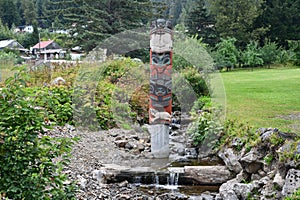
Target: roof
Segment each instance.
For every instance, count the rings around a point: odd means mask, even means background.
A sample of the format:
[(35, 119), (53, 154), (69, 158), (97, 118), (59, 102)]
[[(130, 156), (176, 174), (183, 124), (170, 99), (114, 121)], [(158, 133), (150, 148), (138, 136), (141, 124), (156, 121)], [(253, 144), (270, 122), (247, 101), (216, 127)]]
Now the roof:
[(51, 40), (48, 40), (50, 41), (42, 41), (39, 43), (38, 43), (34, 46), (33, 47), (34, 49), (45, 48), (49, 45), (55, 41)]
[(16, 40), (10, 39), (12, 40), (4, 40), (0, 41), (0, 48), (4, 48), (8, 46), (10, 44)]

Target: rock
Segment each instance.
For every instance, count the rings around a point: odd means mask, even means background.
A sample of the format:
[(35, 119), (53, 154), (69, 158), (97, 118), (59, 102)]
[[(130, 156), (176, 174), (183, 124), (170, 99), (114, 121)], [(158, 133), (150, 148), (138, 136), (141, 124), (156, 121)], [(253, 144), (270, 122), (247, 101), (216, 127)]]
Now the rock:
[(285, 181), (282, 176), (281, 176), (279, 172), (277, 172), (273, 180), (274, 187), (275, 185), (276, 187), (281, 189), (281, 187), (282, 189)]
[(203, 193), (204, 194), (201, 194), (199, 198), (196, 199), (203, 200), (214, 200), (214, 197), (212, 195)]
[(124, 148), (125, 148), (125, 145), (129, 142), (126, 140), (118, 140), (114, 141), (117, 146), (121, 148), (121, 147)]
[(98, 181), (100, 183), (104, 183), (106, 182), (105, 177), (106, 172), (103, 170), (95, 170), (93, 171), (92, 172), (92, 177), (93, 179)]
[(300, 170), (292, 169), (290, 169), (287, 174), (285, 180), (284, 186), (283, 187), (282, 194), (285, 196), (290, 195), (294, 192), (295, 192), (297, 188), (300, 188)]
[(263, 163), (260, 162), (260, 160), (263, 156), (264, 155), (259, 155), (258, 151), (254, 150), (251, 150), (250, 152), (245, 155), (245, 156), (240, 159), (242, 163), (244, 166), (246, 172), (251, 173), (256, 173), (263, 167)]
[(145, 150), (145, 146), (143, 144), (139, 144), (138, 143), (137, 148), (140, 152)]
[(64, 80), (62, 77), (58, 77), (56, 78), (55, 79), (51, 81), (51, 85), (53, 86), (58, 85), (62, 85), (66, 84), (65, 78)]
[(83, 178), (83, 177), (79, 175), (77, 176), (78, 180), (77, 180), (79, 185), (81, 189), (85, 189), (87, 184), (87, 179)]
[(221, 193), (220, 191), (222, 199), (225, 200), (239, 200), (237, 196), (233, 190), (228, 190), (228, 191)]
[(128, 149), (133, 149), (134, 148), (134, 144), (131, 142), (129, 142), (125, 144), (125, 148)]
[(251, 194), (252, 191), (254, 187), (252, 184), (236, 183), (235, 183), (233, 187), (233, 189), (235, 193), (238, 197), (240, 199), (247, 199), (249, 194)]
[(184, 174), (183, 176), (194, 179), (199, 184), (219, 184), (224, 183), (232, 178), (232, 175), (226, 166), (185, 166), (184, 169)]
[(219, 152), (218, 155), (224, 162), (228, 168), (230, 170), (236, 173), (237, 174), (241, 172), (242, 171), (242, 167), (238, 160), (238, 157), (236, 156), (231, 148), (227, 148), (222, 151)]
[(185, 148), (185, 154), (187, 158), (193, 159), (198, 157), (197, 149), (195, 148)]

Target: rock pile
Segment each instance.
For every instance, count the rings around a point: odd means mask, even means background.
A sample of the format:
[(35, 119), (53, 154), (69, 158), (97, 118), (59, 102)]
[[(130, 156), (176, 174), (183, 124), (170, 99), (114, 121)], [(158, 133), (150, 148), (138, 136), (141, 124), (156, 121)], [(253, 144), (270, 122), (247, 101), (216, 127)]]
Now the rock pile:
[[(230, 180), (222, 184), (218, 193), (212, 193), (206, 192), (196, 197), (174, 193), (167, 190), (165, 193), (156, 193), (152, 191), (143, 191), (126, 181), (110, 184), (109, 180), (113, 177), (115, 172), (111, 171), (108, 164), (122, 165), (127, 167), (146, 166), (151, 166), (153, 161), (150, 150), (150, 135), (140, 127), (133, 130), (114, 129), (107, 131), (92, 132), (75, 130), (73, 126), (67, 125), (63, 127), (57, 127), (53, 130), (48, 132), (49, 135), (72, 137), (80, 137), (80, 141), (75, 144), (73, 150), (73, 155), (70, 165), (64, 170), (73, 180), (77, 181), (79, 189), (77, 195), (77, 199), (103, 199), (107, 200), (111, 199), (115, 200), (124, 199), (158, 200), (169, 199), (214, 199), (223, 200), (246, 199), (251, 197), (255, 199), (281, 199), (293, 193), (296, 189), (300, 187), (300, 164), (299, 160), (291, 160), (287, 162), (282, 162), (279, 158), (280, 154), (289, 148), (284, 142), (279, 145), (274, 145), (271, 141), (274, 134), (283, 140), (290, 141), (294, 139), (294, 135), (283, 133), (276, 129), (259, 129), (260, 137), (260, 143), (250, 150), (245, 147), (237, 151), (236, 145), (240, 146), (238, 138), (229, 145), (223, 148), (213, 156), (222, 159), (224, 163), (224, 167), (228, 169)], [(198, 149), (189, 144), (189, 138), (185, 136), (181, 130), (176, 130), (170, 134), (171, 139), (172, 153), (176, 154), (176, 158), (195, 158), (199, 152)], [(298, 143), (294, 153), (299, 155), (300, 151), (300, 146)], [(186, 146), (180, 145), (180, 141), (187, 142)], [(203, 160), (203, 155), (198, 155)], [(194, 170), (189, 173), (194, 175)]]
[[(260, 140), (262, 141), (249, 151), (244, 147), (239, 151), (235, 150), (234, 145), (228, 146), (220, 151), (218, 152), (218, 156), (223, 159), (224, 162), (228, 168), (232, 173), (236, 174), (235, 178), (221, 185), (218, 195), (212, 199), (229, 200), (247, 199), (251, 197), (255, 199), (281, 199), (292, 194), (300, 187), (300, 160), (285, 160), (284, 162), (279, 159), (279, 155), (284, 149), (288, 148), (287, 144), (290, 144), (286, 141), (294, 140), (295, 135), (281, 132), (277, 129), (267, 128), (262, 128), (257, 131), (260, 133)], [(275, 134), (277, 138), (287, 142), (281, 144), (275, 144), (271, 141)], [(300, 154), (297, 149), (293, 154)], [(294, 151), (290, 147), (289, 151)]]

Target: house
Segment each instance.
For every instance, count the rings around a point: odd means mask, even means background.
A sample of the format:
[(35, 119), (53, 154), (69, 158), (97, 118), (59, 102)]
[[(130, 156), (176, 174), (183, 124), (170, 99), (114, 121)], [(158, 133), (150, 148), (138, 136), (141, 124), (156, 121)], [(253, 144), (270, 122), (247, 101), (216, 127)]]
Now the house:
[(55, 58), (57, 59), (60, 58), (64, 58), (66, 53), (57, 43), (52, 40), (47, 40), (49, 41), (41, 41), (32, 47), (31, 50), (32, 54), (37, 56), (37, 58), (42, 58), (45, 60), (51, 60)]
[(29, 51), (29, 50), (24, 48), (20, 43), (13, 39), (9, 39), (11, 40), (4, 40), (0, 41), (0, 50), (6, 49), (17, 50), (21, 52), (19, 53), (26, 53), (26, 55)]
[(15, 29), (14, 32), (18, 33), (19, 32), (33, 33), (34, 30), (32, 25), (27, 25), (25, 26), (20, 26)]

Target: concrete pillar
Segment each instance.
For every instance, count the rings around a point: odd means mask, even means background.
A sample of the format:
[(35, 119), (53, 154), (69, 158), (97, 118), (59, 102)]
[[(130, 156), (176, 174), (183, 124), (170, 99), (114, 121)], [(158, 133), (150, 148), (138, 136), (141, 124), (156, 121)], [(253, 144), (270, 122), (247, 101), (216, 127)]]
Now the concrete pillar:
[(168, 158), (170, 150), (169, 149), (169, 126), (162, 124), (154, 124), (150, 126), (149, 127), (149, 131), (151, 135), (151, 151), (154, 157), (157, 158)]

